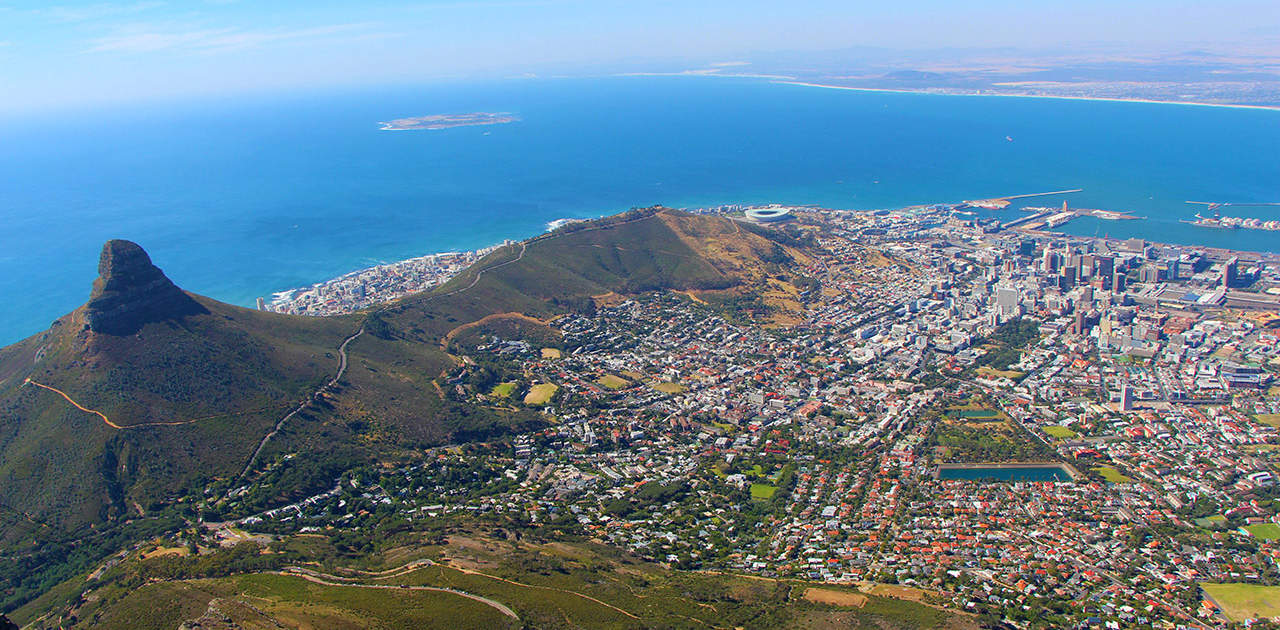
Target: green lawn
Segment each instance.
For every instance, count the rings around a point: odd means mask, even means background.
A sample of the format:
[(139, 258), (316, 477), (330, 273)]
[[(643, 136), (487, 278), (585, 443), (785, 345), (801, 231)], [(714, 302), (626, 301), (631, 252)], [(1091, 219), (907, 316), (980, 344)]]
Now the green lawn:
[(754, 483), (750, 487), (750, 492), (753, 499), (758, 500), (767, 500), (773, 497), (777, 489), (776, 487), (768, 484)]
[(1280, 587), (1249, 584), (1226, 583), (1224, 584), (1200, 583), (1201, 588), (1222, 608), (1224, 613), (1231, 619), (1238, 622), (1251, 618), (1267, 618), (1280, 616)]
[(1107, 481), (1113, 483), (1132, 483), (1133, 479), (1125, 475), (1112, 466), (1099, 466), (1091, 469), (1102, 476)]
[(677, 394), (685, 391), (685, 387), (677, 383), (669, 382), (660, 382), (653, 385), (654, 388), (664, 393), (673, 394)]
[(516, 383), (510, 382), (502, 383), (497, 385), (491, 390), (490, 395), (500, 398), (510, 398), (516, 387)]
[(524, 403), (530, 405), (545, 405), (552, 399), (558, 390), (558, 385), (544, 383), (532, 386), (524, 398)]
[(1244, 529), (1250, 533), (1253, 537), (1263, 540), (1276, 540), (1280, 539), (1280, 525), (1273, 523), (1265, 523), (1261, 524), (1244, 526)]
[(618, 376), (610, 374), (605, 374), (595, 381), (600, 385), (611, 390), (618, 390), (623, 389), (631, 385), (630, 382)]
[(1227, 520), (1225, 516), (1221, 515), (1212, 515), (1207, 517), (1195, 519), (1194, 521), (1197, 526), (1208, 529), (1219, 526)]
[(1067, 427), (1058, 425), (1051, 425), (1044, 428), (1045, 433), (1055, 438), (1064, 439), (1069, 439), (1079, 436), (1076, 432)]
[(1280, 428), (1280, 414), (1257, 414), (1253, 416), (1255, 420), (1262, 424), (1274, 427)]
[(1025, 374), (1022, 372), (1014, 370), (1001, 370), (986, 366), (976, 369), (977, 374), (982, 376), (1007, 378), (1013, 380), (1021, 379)]

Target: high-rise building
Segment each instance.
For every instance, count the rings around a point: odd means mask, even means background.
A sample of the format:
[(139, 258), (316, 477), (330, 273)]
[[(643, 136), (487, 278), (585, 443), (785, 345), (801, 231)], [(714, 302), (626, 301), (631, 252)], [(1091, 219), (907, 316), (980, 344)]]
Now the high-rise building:
[(1238, 271), (1238, 257), (1232, 257), (1225, 263), (1222, 274), (1222, 288), (1229, 288), (1236, 283)]
[(1061, 275), (1063, 279), (1062, 287), (1069, 288), (1075, 286), (1079, 276), (1079, 271), (1078, 267), (1069, 265), (1063, 267)]
[(1071, 328), (1073, 333), (1079, 335), (1084, 335), (1088, 329), (1087, 324), (1087, 309), (1077, 305), (1075, 309), (1073, 323)]
[(997, 289), (995, 294), (996, 304), (999, 314), (1003, 318), (1012, 317), (1020, 314), (1020, 296), (1019, 292), (1016, 288), (1008, 287), (1001, 287)]
[(1127, 384), (1122, 386), (1120, 394), (1120, 402), (1119, 406), (1121, 411), (1133, 411), (1133, 393), (1131, 387)]
[(1059, 257), (1058, 253), (1046, 247), (1043, 256), (1043, 272), (1046, 274), (1056, 274), (1059, 267)]
[(1099, 277), (1110, 279), (1115, 270), (1114, 259), (1112, 256), (1095, 254), (1093, 257), (1093, 274)]

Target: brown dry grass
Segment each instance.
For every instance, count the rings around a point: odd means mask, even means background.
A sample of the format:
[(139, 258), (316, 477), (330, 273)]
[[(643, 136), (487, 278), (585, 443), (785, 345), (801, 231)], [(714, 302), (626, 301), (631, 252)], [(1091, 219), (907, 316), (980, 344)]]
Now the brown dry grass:
[(875, 584), (869, 591), (874, 595), (899, 599), (916, 602), (920, 602), (926, 599), (927, 593), (920, 589), (889, 584)]
[(473, 328), (495, 321), (505, 319), (516, 319), (545, 326), (549, 324), (543, 321), (518, 312), (508, 312), (489, 315), (478, 320), (460, 325), (449, 331), (444, 337), (441, 342), (441, 347), (447, 347), (457, 335), (466, 330)]
[(869, 599), (863, 594), (829, 589), (815, 588), (807, 588), (801, 597), (809, 602), (838, 606), (850, 606), (862, 608)]
[(142, 554), (141, 559), (151, 559), (149, 558), (172, 556), (177, 557), (181, 557), (189, 555), (188, 549), (180, 547), (161, 547), (152, 551)]

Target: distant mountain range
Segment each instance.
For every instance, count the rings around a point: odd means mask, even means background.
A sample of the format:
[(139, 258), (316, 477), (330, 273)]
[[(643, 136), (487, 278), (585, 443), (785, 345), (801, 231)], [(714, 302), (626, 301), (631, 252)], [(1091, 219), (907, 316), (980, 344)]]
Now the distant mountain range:
[(1146, 54), (1084, 47), (1068, 50), (1031, 51), (1005, 48), (949, 48), (907, 51), (862, 47), (839, 50), (759, 54), (732, 65), (720, 64), (692, 72), (697, 74), (759, 76), (840, 87), (947, 94), (980, 94), (1188, 102), (1208, 104), (1280, 107), (1280, 53), (1265, 50), (1231, 53), (1194, 50)]

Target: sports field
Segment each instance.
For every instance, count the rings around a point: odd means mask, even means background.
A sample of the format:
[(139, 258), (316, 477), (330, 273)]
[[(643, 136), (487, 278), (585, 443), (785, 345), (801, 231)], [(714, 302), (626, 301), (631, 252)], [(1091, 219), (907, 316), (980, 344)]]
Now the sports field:
[(1051, 425), (1044, 428), (1045, 433), (1053, 437), (1061, 439), (1068, 439), (1076, 437), (1078, 434), (1070, 428), (1058, 425)]
[(1112, 466), (1099, 466), (1092, 469), (1107, 481), (1113, 483), (1132, 483), (1133, 479), (1125, 475)]
[(524, 403), (530, 405), (545, 405), (552, 399), (558, 390), (558, 385), (544, 383), (532, 386), (524, 398)]
[(600, 385), (611, 390), (617, 390), (626, 388), (632, 383), (622, 378), (612, 374), (605, 374), (595, 381)]
[(1201, 583), (1201, 587), (1222, 609), (1231, 620), (1238, 622), (1253, 618), (1269, 618), (1280, 617), (1280, 587), (1249, 584), (1227, 583), (1223, 584)]
[(1273, 523), (1262, 523), (1264, 524), (1248, 525), (1243, 528), (1256, 538), (1263, 540), (1276, 540), (1280, 539), (1280, 525)]

